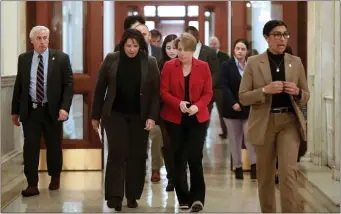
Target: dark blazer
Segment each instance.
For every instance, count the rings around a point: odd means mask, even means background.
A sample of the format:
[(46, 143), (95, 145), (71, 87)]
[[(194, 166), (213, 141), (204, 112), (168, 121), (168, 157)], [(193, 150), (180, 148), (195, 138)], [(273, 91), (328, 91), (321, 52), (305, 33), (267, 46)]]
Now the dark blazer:
[[(94, 98), (92, 109), (92, 119), (99, 120), (104, 116), (109, 116), (112, 110), (112, 106), (114, 102), (116, 94), (116, 78), (120, 57), (120, 52), (114, 52), (108, 54), (105, 58), (100, 68)], [(159, 95), (160, 79), (159, 71), (157, 65), (156, 61), (154, 57), (146, 56), (141, 56), (141, 80), (140, 97), (141, 119), (144, 120), (151, 119), (155, 121), (159, 118), (160, 99)]]
[(217, 57), (219, 61), (219, 66), (221, 67), (223, 63), (229, 60), (230, 58), (227, 53), (226, 53), (222, 51), (218, 51), (217, 56)]
[[(224, 118), (235, 119), (248, 119), (250, 107), (248, 106), (242, 106), (242, 105), (239, 101), (239, 88), (241, 81), (242, 78), (237, 67), (237, 65), (234, 57), (230, 57), (232, 58), (226, 62), (223, 63), (221, 71), (221, 89), (223, 93), (223, 111), (222, 115)], [(232, 107), (232, 106), (237, 103), (241, 106), (242, 111), (234, 111)]]
[(198, 59), (202, 61), (204, 61), (208, 63), (210, 70), (212, 78), (212, 87), (215, 88), (220, 88), (220, 84), (219, 80), (220, 76), (220, 67), (219, 62), (217, 56), (216, 50), (213, 49), (203, 44), (202, 44)]
[[(62, 109), (69, 112), (73, 96), (73, 74), (70, 62), (69, 56), (66, 54), (57, 50), (49, 49), (48, 73), (47, 76), (47, 90), (48, 110), (53, 121), (57, 122), (59, 115), (59, 110)], [(18, 70), (13, 93), (11, 114), (19, 115), (21, 123), (29, 117), (29, 103), (31, 100), (29, 93), (31, 67), (34, 50), (21, 54), (18, 58)]]
[[(182, 117), (182, 113), (179, 106), (180, 102), (184, 100), (185, 95), (184, 86), (184, 78), (182, 69), (181, 64), (179, 59), (174, 59), (165, 63), (162, 72), (161, 77), (161, 81), (160, 94), (164, 104), (161, 111), (161, 116), (164, 120), (169, 121), (173, 123), (180, 124)], [(195, 116), (196, 116), (199, 123), (205, 122), (209, 120), (210, 116), (209, 117), (208, 104), (210, 103), (213, 96), (212, 85), (212, 79), (208, 64), (205, 62), (193, 58), (189, 89), (189, 96), (191, 100), (190, 103), (195, 105), (198, 107), (198, 111)]]
[[(151, 55), (156, 58), (157, 62), (158, 61), (162, 58), (161, 57), (162, 52), (161, 54), (161, 49), (162, 48), (151, 45), (151, 53), (152, 51)], [(119, 44), (115, 45), (114, 53), (115, 52), (119, 51)]]

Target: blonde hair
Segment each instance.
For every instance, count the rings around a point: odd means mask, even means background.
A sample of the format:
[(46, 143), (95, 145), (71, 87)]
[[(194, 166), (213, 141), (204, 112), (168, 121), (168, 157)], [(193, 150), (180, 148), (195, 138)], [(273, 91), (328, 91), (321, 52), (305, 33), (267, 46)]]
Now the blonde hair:
[(184, 50), (186, 51), (190, 51), (194, 52), (196, 49), (197, 42), (194, 36), (189, 33), (182, 33), (174, 42), (174, 44), (177, 50), (178, 48), (179, 43), (180, 43), (184, 46)]

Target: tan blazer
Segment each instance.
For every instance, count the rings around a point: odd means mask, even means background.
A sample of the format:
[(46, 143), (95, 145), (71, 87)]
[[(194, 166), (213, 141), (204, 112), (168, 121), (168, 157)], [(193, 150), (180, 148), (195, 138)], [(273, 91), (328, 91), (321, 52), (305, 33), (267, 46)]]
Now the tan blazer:
[[(248, 121), (248, 142), (255, 145), (264, 145), (264, 136), (266, 136), (268, 122), (270, 114), (272, 99), (272, 95), (265, 95), (261, 89), (273, 81), (267, 52), (263, 53), (255, 56), (249, 57), (244, 72), (239, 91), (239, 98), (242, 105), (251, 105), (251, 109)], [(302, 91), (302, 96), (300, 101), (295, 101), (292, 95), (290, 98), (299, 121), (302, 140), (306, 141), (306, 121), (299, 107), (300, 104), (304, 104), (308, 102), (310, 95), (303, 65), (300, 58), (286, 53), (284, 57), (286, 81), (295, 83)]]

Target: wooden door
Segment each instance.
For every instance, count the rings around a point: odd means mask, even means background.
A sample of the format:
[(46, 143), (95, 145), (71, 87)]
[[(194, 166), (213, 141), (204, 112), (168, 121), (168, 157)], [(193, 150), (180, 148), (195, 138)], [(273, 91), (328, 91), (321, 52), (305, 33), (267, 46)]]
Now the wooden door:
[[(96, 1), (92, 2), (84, 1), (37, 1), (33, 2), (27, 1), (27, 38), (32, 27), (38, 25), (44, 25), (50, 29), (50, 43), (49, 48), (63, 51), (69, 55), (73, 70), (74, 76), (74, 96), (70, 112), (69, 120), (63, 124), (63, 141), (62, 145), (63, 151), (63, 170), (101, 170), (103, 167), (103, 157), (102, 144), (98, 136), (91, 128), (91, 112), (94, 90), (97, 79), (97, 73), (103, 58), (103, 2)], [(46, 149), (45, 144), (42, 139), (39, 170), (46, 170)], [(33, 49), (28, 40), (27, 49)]]

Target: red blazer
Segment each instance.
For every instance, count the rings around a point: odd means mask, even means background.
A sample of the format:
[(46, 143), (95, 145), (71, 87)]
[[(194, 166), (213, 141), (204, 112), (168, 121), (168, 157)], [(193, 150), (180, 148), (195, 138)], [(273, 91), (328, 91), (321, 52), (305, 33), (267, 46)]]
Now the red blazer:
[[(162, 118), (167, 121), (178, 124), (181, 124), (182, 114), (179, 105), (181, 101), (183, 101), (185, 96), (184, 77), (181, 64), (179, 59), (174, 59), (165, 63), (161, 73), (160, 90), (160, 94), (161, 98), (164, 103), (160, 113)], [(209, 112), (207, 107), (211, 100), (213, 96), (212, 85), (212, 80), (211, 73), (209, 68), (208, 63), (192, 58), (192, 67), (189, 86), (189, 92), (190, 102), (198, 107), (198, 111), (195, 116), (197, 117), (199, 123), (208, 121), (210, 117)]]

